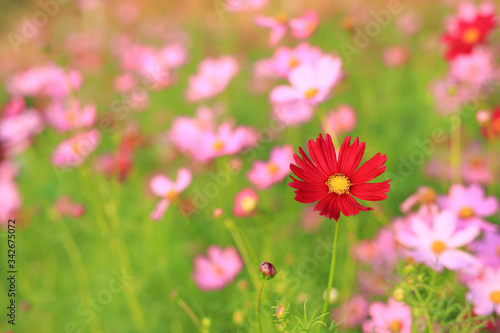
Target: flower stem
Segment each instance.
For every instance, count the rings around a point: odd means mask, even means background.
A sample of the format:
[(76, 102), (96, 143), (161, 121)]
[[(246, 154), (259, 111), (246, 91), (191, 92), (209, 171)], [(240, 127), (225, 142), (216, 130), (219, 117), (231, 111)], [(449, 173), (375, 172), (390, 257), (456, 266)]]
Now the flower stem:
[(194, 312), (187, 304), (184, 300), (180, 299), (178, 299), (177, 303), (191, 319), (197, 327), (201, 333), (202, 331), (203, 333), (203, 326), (200, 320), (196, 314)]
[[(327, 311), (329, 303), (330, 293), (332, 288), (335, 269), (337, 246), (337, 244), (339, 231), (339, 227), (340, 223), (337, 221), (336, 223), (334, 240), (333, 244), (332, 253), (332, 257), (328, 282), (326, 293), (326, 295), (323, 307), (321, 314), (325, 314)], [(322, 326), (318, 325), (318, 332), (320, 331), (321, 327)], [(322, 319), (324, 322), (324, 317)]]
[(260, 312), (259, 310), (260, 300), (264, 285), (266, 281), (265, 279), (264, 279), (261, 284), (260, 288), (258, 292), (256, 303), (256, 319), (258, 323), (259, 333), (262, 333), (262, 329), (260, 319)]
[(225, 225), (230, 232), (241, 255), (249, 273), (251, 279), (256, 289), (258, 289), (259, 279), (253, 268), (255, 267), (251, 259), (248, 251), (242, 238), (237, 229), (235, 224), (230, 220), (226, 220)]

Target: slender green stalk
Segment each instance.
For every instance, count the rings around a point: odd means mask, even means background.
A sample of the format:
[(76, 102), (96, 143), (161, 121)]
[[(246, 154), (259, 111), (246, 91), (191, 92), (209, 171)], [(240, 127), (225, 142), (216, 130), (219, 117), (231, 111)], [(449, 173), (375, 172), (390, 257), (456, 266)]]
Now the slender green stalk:
[(262, 330), (260, 318), (260, 310), (259, 312), (260, 300), (261, 296), (266, 280), (267, 279), (263, 279), (257, 295), (256, 306), (256, 319), (258, 324), (259, 332), (260, 333), (262, 333)]
[(183, 300), (179, 298), (177, 302), (178, 304), (191, 319), (197, 327), (198, 328), (200, 332), (204, 332), (203, 326), (199, 318), (198, 317), (190, 307)]
[(241, 236), (236, 228), (234, 224), (231, 220), (226, 220), (225, 225), (230, 232), (235, 242), (236, 246), (241, 254), (246, 266), (249, 273), (251, 279), (256, 289), (258, 288), (259, 284), (259, 279), (255, 269), (253, 269), (257, 264), (254, 265), (251, 260), (249, 253)]
[[(51, 212), (51, 220), (58, 223), (54, 223), (56, 227), (60, 229), (65, 235), (63, 238), (63, 245), (67, 253), (74, 272), (76, 281), (79, 286), (82, 302), (87, 297), (92, 297), (88, 276), (80, 249), (79, 248), (64, 220), (64, 219), (54, 212)], [(93, 331), (102, 332), (103, 330), (98, 316), (96, 316), (94, 321), (92, 321)]]
[[(336, 222), (335, 234), (334, 239), (332, 253), (332, 258), (331, 262), (329, 278), (326, 293), (326, 295), (323, 307), (321, 314), (322, 314), (326, 313), (328, 308), (329, 302), (329, 296), (332, 288), (334, 276), (336, 259), (337, 247), (339, 228), (340, 222)], [(318, 325), (318, 332), (320, 331), (321, 327), (322, 326)], [(322, 320), (324, 321), (324, 316)]]

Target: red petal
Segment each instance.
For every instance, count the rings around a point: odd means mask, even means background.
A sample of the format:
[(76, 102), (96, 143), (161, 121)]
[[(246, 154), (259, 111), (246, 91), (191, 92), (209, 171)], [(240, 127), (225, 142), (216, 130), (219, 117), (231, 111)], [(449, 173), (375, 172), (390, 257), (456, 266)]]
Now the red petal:
[(352, 186), (351, 185), (350, 194), (362, 200), (375, 201), (379, 201), (387, 199), (387, 195), (385, 193), (389, 191), (390, 187), (390, 180), (378, 183), (370, 183), (356, 184)]
[(375, 178), (384, 172), (387, 167), (383, 166), (387, 159), (386, 155), (382, 155), (379, 153), (373, 157), (362, 165), (349, 177), (352, 184), (356, 184), (365, 183)]

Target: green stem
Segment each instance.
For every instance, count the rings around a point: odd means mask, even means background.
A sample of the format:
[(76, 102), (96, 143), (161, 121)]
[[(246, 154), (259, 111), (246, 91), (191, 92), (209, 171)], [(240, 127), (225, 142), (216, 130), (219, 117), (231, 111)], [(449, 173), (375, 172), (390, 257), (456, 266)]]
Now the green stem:
[(179, 299), (177, 303), (191, 319), (197, 327), (201, 333), (202, 331), (203, 333), (203, 326), (200, 320), (191, 308), (181, 299)]
[(258, 323), (259, 333), (262, 333), (262, 330), (260, 318), (260, 313), (259, 308), (261, 295), (266, 281), (265, 278), (262, 282), (258, 292), (256, 303), (256, 319)]
[[(332, 256), (329, 276), (325, 299), (323, 307), (321, 314), (325, 314), (327, 311), (329, 303), (329, 298), (333, 283), (335, 268), (336, 259), (337, 245), (339, 230), (339, 226), (340, 224), (337, 220), (336, 224), (335, 233), (332, 252)], [(321, 327), (322, 326), (318, 325), (318, 332), (320, 331)], [(322, 320), (323, 322), (325, 317), (323, 317)]]
[(249, 273), (251, 279), (256, 289), (258, 288), (259, 283), (259, 279), (257, 275), (249, 255), (249, 253), (240, 234), (239, 233), (234, 224), (231, 220), (226, 220), (225, 225), (229, 230), (235, 242), (236, 246), (241, 254), (246, 267)]

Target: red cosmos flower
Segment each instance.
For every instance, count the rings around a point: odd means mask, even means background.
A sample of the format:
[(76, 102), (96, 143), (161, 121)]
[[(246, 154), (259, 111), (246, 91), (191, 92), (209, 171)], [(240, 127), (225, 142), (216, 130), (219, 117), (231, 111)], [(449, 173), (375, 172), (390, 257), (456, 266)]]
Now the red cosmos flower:
[(339, 150), (338, 159), (330, 135), (326, 135), (324, 140), (321, 133), (316, 141), (309, 140), (308, 145), (312, 161), (299, 146), (299, 151), (303, 159), (294, 153), (294, 158), (297, 165), (290, 164), (291, 171), (302, 181), (290, 176), (293, 180), (288, 186), (295, 188), (295, 200), (305, 204), (319, 201), (313, 209), (328, 218), (338, 220), (341, 212), (346, 216), (355, 215), (361, 211), (374, 210), (358, 203), (354, 197), (364, 200), (375, 201), (380, 201), (387, 198), (385, 193), (389, 191), (390, 180), (378, 183), (366, 183), (382, 174), (385, 170), (386, 155), (377, 154), (358, 168), (365, 149), (365, 143), (360, 143), (357, 137), (351, 146), (351, 137), (346, 137)]
[(475, 17), (466, 21), (462, 18), (457, 18), (452, 28), (447, 30), (449, 31), (443, 35), (442, 40), (448, 47), (444, 57), (449, 61), (461, 54), (470, 54), (476, 45), (485, 43), (488, 36), (491, 31), (496, 25), (496, 19), (493, 13), (485, 13), (477, 12)]
[(492, 139), (497, 138), (500, 134), (500, 106), (495, 108), (491, 114), (491, 117), (489, 121), (486, 125), (481, 128), (483, 134), (486, 139), (489, 139), (491, 133)]

